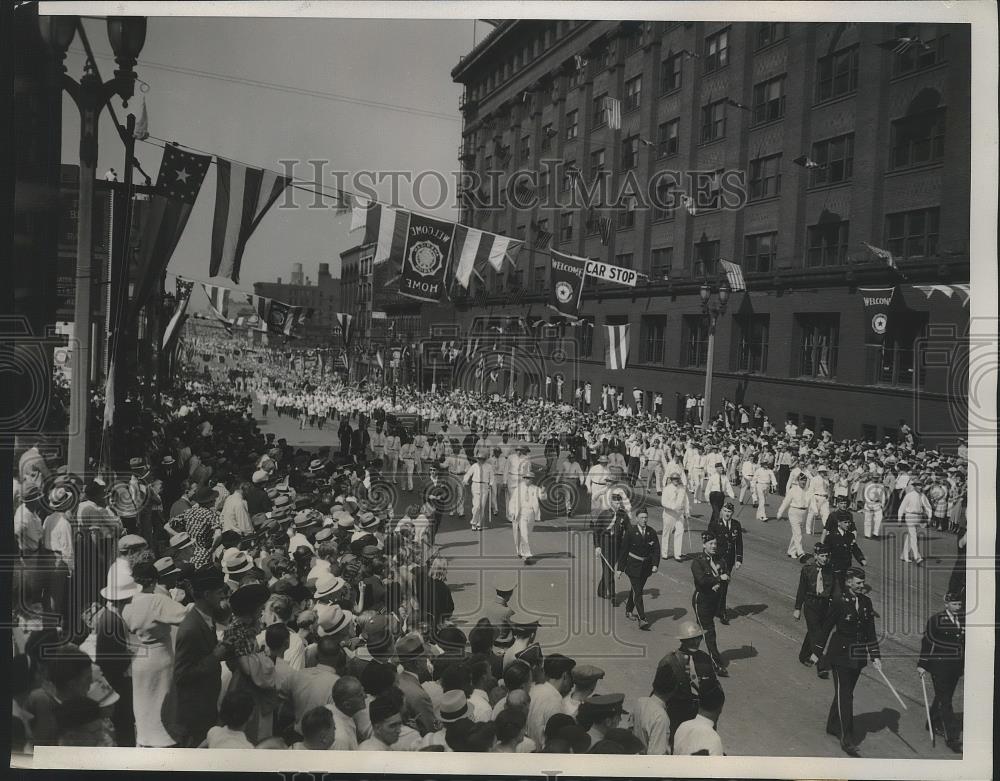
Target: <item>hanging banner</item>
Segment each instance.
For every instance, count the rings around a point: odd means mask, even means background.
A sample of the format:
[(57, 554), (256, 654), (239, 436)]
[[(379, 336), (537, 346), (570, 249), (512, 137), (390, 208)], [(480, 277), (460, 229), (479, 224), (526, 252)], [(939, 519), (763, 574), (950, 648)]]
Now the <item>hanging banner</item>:
[(889, 316), (895, 292), (895, 287), (887, 288), (858, 288), (865, 308), (866, 332), (865, 345), (882, 345), (889, 326)]
[(399, 283), (399, 294), (417, 300), (436, 303), (444, 299), (446, 292), (446, 281), (456, 224), (415, 214), (410, 214), (406, 234), (406, 242), (403, 253)]
[(579, 318), (579, 308), (584, 282), (586, 275), (587, 259), (564, 254), (553, 250), (550, 254), (552, 271), (551, 278), (552, 284), (550, 291), (548, 306), (561, 314), (577, 319)]
[(591, 277), (605, 281), (632, 287), (636, 286), (638, 275), (637, 271), (609, 264), (594, 260), (588, 260), (586, 267), (586, 274)]

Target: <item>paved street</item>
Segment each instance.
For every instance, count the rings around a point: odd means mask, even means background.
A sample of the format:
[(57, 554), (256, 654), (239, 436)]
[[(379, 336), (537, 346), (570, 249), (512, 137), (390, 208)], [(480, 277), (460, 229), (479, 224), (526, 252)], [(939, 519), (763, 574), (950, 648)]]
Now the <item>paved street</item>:
[[(465, 518), (447, 516), (438, 539), (450, 561), (448, 580), (454, 591), (457, 622), (472, 625), (491, 595), (494, 573), (516, 571), (519, 575), (514, 608), (541, 621), (539, 640), (546, 652), (558, 651), (607, 671), (598, 691), (624, 691), (628, 700), (647, 695), (657, 660), (677, 645), (674, 635), (681, 620), (691, 620), (692, 577), (689, 564), (667, 560), (646, 586), (645, 603), (652, 630), (644, 633), (618, 609), (595, 597), (598, 567), (590, 534), (579, 530), (584, 521), (545, 514), (529, 539), (538, 563), (528, 566), (514, 556), (510, 527), (500, 518), (484, 533), (472, 533)], [(768, 502), (769, 523), (755, 521), (753, 506), (737, 504), (737, 517), (745, 528), (745, 564), (734, 576), (729, 595), (729, 609), (737, 615), (728, 627), (718, 625), (718, 643), (732, 675), (723, 682), (727, 697), (719, 728), (728, 755), (843, 756), (836, 739), (824, 732), (834, 686), (796, 661), (806, 624), (791, 617), (800, 565), (786, 556), (789, 524), (772, 520), (781, 498), (775, 494)], [(879, 628), (884, 671), (908, 707), (904, 711), (872, 667), (867, 667), (855, 693), (855, 718), (862, 756), (877, 758), (957, 758), (940, 740), (934, 749), (923, 726), (923, 701), (915, 664), (926, 616), (939, 609), (956, 548), (955, 537), (935, 532), (926, 538), (925, 563), (921, 569), (898, 561), (901, 545), (897, 528), (884, 526), (882, 542), (861, 540)], [(272, 416), (260, 426), (301, 447), (336, 445), (336, 427), (299, 432), (295, 421)], [(697, 504), (685, 542), (685, 553), (697, 552), (709, 515), (708, 504)], [(419, 499), (419, 490), (397, 494), (397, 515)], [(650, 525), (660, 530), (659, 504), (655, 497), (650, 505)], [(628, 581), (619, 581), (619, 597), (625, 598)], [(962, 712), (961, 688), (956, 695), (956, 710)], [(803, 544), (808, 548), (819, 538), (806, 536)]]

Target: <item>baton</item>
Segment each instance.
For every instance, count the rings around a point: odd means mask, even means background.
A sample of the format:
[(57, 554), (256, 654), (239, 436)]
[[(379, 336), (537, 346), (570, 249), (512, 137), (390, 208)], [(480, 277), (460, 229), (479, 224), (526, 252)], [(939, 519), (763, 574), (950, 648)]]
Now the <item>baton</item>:
[(926, 686), (926, 681), (925, 676), (921, 675), (921, 682), (926, 715), (927, 715), (927, 725), (930, 732), (932, 747), (936, 746), (936, 739), (932, 721), (931, 720), (929, 704)]
[(905, 711), (909, 709), (903, 700), (902, 700), (897, 692), (882, 670), (879, 668), (877, 671), (884, 681), (892, 693)]

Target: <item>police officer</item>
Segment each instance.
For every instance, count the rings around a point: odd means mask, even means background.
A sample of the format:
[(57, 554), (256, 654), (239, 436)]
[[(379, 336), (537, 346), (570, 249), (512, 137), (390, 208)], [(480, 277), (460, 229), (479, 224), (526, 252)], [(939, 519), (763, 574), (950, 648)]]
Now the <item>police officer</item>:
[(963, 612), (963, 599), (961, 593), (947, 593), (944, 598), (944, 610), (930, 617), (927, 623), (918, 664), (918, 672), (923, 680), (928, 673), (932, 678), (934, 698), (930, 706), (930, 717), (932, 721), (928, 728), (944, 735), (947, 746), (957, 753), (963, 752), (960, 732), (952, 705), (955, 690), (964, 673), (965, 631), (965, 618)]
[(846, 572), (845, 591), (833, 597), (827, 618), (823, 625), (823, 635), (827, 637), (820, 659), (813, 655), (810, 660), (819, 662), (820, 669), (831, 669), (835, 695), (830, 707), (826, 729), (828, 733), (838, 737), (842, 748), (850, 756), (860, 756), (854, 734), (853, 705), (853, 693), (863, 668), (870, 659), (877, 672), (882, 669), (874, 619), (875, 613), (871, 600), (865, 593), (865, 571), (858, 568), (851, 568)]
[(597, 595), (599, 599), (610, 599), (615, 606), (614, 564), (617, 560), (626, 531), (631, 524), (627, 512), (624, 507), (624, 495), (616, 490), (611, 497), (611, 509), (602, 512), (591, 520), (591, 526), (595, 547), (595, 555), (601, 566), (601, 577), (598, 584)]
[(719, 686), (716, 667), (708, 653), (699, 649), (704, 632), (695, 622), (685, 621), (680, 625), (677, 638), (680, 642), (679, 648), (663, 657), (658, 664), (658, 669), (668, 665), (673, 671), (673, 680), (677, 686), (666, 702), (666, 709), (670, 723), (670, 742), (680, 724), (695, 717), (698, 712), (699, 692), (704, 689)]
[(484, 608), (484, 617), (488, 619), (490, 624), (495, 630), (498, 636), (506, 635), (510, 630), (510, 619), (515, 611), (510, 607), (509, 602), (516, 587), (516, 580), (511, 576), (500, 576), (495, 585), (495, 601)]
[(821, 542), (825, 543), (829, 550), (831, 563), (836, 580), (835, 594), (843, 591), (846, 572), (851, 566), (852, 558), (863, 567), (866, 563), (866, 558), (857, 543), (857, 530), (852, 513), (847, 509), (848, 501), (847, 496), (838, 496), (835, 501), (837, 508), (828, 515)]
[(636, 524), (628, 527), (624, 534), (616, 566), (616, 576), (623, 573), (629, 578), (630, 592), (626, 602), (626, 617), (632, 619), (634, 607), (640, 630), (648, 631), (650, 627), (644, 612), (643, 592), (648, 576), (656, 572), (660, 556), (660, 544), (658, 534), (648, 526), (648, 511), (640, 508), (635, 515)]
[[(817, 542), (814, 547), (814, 558), (802, 567), (795, 602), (793, 617), (798, 621), (805, 612), (807, 631), (799, 653), (799, 661), (806, 666), (812, 666), (811, 656), (819, 656), (826, 638), (822, 634), (822, 629), (828, 613), (834, 585), (834, 575), (829, 559), (829, 551), (825, 543)], [(825, 670), (817, 670), (819, 678), (827, 678), (830, 674)]]
[(717, 616), (723, 625), (729, 625), (729, 620), (727, 614), (727, 597), (732, 575), (742, 566), (743, 558), (743, 531), (740, 522), (734, 517), (735, 511), (733, 503), (729, 502), (724, 505), (717, 520), (709, 523), (708, 530), (716, 535), (718, 555), (720, 559), (725, 561), (730, 578), (724, 581), (719, 591), (719, 603)]
[(693, 610), (697, 621), (704, 633), (706, 645), (717, 670), (717, 674), (722, 677), (728, 677), (728, 672), (725, 667), (716, 642), (715, 616), (718, 612), (720, 593), (724, 584), (729, 578), (726, 562), (718, 557), (717, 552), (718, 541), (714, 533), (707, 531), (702, 533), (703, 551), (692, 559), (692, 572), (695, 589), (692, 598)]

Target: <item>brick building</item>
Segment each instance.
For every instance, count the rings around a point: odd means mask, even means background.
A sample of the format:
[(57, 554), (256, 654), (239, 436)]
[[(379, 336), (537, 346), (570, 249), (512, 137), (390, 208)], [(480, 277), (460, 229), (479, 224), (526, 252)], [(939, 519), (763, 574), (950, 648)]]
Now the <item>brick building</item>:
[(329, 263), (319, 263), (316, 283), (304, 275), (302, 263), (294, 263), (290, 279), (285, 283), (280, 277), (274, 282), (254, 282), (254, 292), (258, 295), (278, 300), (291, 305), (312, 308), (314, 312), (311, 321), (302, 331), (303, 346), (316, 341), (319, 346), (329, 346), (331, 332), (337, 324), (336, 315), (339, 310), (341, 295), (341, 279), (330, 276)]
[[(527, 240), (516, 268), (485, 269), (457, 313), (464, 332), (483, 331), (489, 318), (544, 316), (549, 262), (544, 233), (557, 250), (635, 269), (643, 275), (636, 288), (587, 281), (581, 311), (594, 328), (571, 329), (577, 360), (563, 369), (567, 400), (578, 382), (640, 389), (663, 395), (668, 415), (678, 397), (704, 390), (708, 322), (698, 293), (703, 283), (719, 286), (719, 258), (741, 263), (751, 292), (733, 294), (716, 330), (713, 394), (715, 412), (724, 398), (761, 403), (777, 425), (788, 417), (844, 437), (879, 435), (905, 417), (925, 437), (952, 435), (965, 427), (965, 344), (969, 312), (964, 294), (915, 286), (962, 284), (969, 281), (970, 113), (969, 29), (963, 25), (812, 23), (638, 22), (515, 20), (502, 22), (455, 67), (451, 76), (465, 87), (460, 161), (467, 173), (481, 177), (486, 200), (516, 171), (531, 171), (538, 198), (529, 208), (464, 204), (462, 222)], [(858, 287), (897, 286), (896, 305), (883, 347), (866, 346), (864, 309)], [(605, 370), (606, 325), (630, 323), (629, 368), (618, 372)], [(571, 197), (603, 177), (608, 198), (594, 207)], [(903, 35), (923, 42), (895, 53), (881, 43)], [(892, 251), (898, 272), (873, 255), (861, 242)], [(639, 197), (616, 198), (631, 181), (639, 185)], [(608, 98), (620, 101), (620, 122), (611, 121)], [(515, 383), (520, 393), (533, 389), (527, 372)], [(600, 230), (602, 217), (612, 223), (606, 244)], [(802, 156), (819, 165), (811, 168), (792, 161)]]

